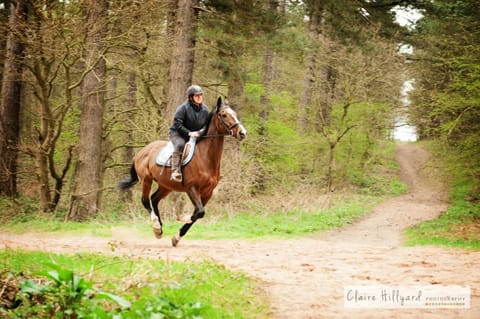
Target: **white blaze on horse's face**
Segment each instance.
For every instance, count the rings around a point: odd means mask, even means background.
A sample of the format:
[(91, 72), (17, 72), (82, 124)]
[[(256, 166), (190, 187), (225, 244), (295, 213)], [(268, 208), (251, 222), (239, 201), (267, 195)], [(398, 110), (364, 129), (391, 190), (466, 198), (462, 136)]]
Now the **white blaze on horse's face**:
[(219, 110), (219, 116), (221, 117), (224, 124), (232, 135), (232, 136), (236, 137), (239, 141), (241, 141), (246, 138), (247, 132), (238, 118), (236, 112), (231, 108), (227, 105)]

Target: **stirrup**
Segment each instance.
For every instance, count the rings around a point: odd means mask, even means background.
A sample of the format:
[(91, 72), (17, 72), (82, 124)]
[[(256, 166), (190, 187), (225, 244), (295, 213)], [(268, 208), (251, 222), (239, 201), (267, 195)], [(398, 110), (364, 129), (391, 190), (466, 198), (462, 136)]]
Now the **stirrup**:
[(178, 182), (182, 182), (182, 175), (181, 173), (177, 171), (173, 171), (171, 175), (171, 180)]

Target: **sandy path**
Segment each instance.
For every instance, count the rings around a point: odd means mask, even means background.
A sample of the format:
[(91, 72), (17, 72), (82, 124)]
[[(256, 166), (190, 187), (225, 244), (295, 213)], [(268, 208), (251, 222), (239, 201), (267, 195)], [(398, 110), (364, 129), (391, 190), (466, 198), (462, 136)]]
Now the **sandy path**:
[[(116, 229), (113, 239), (85, 237), (39, 237), (31, 234), (19, 235), (0, 233), (0, 247), (35, 249), (56, 252), (75, 252), (84, 251), (173, 260), (201, 260), (207, 258), (227, 266), (231, 269), (242, 271), (262, 281), (272, 304), (271, 313), (274, 319), (339, 318), (480, 318), (480, 253), (432, 247), (402, 247), (401, 229), (420, 221), (433, 218), (446, 208), (445, 195), (439, 183), (424, 176), (424, 168), (429, 162), (429, 154), (417, 145), (403, 144), (398, 146), (397, 159), (401, 167), (400, 176), (410, 187), (410, 193), (387, 201), (377, 206), (369, 216), (345, 228), (308, 238), (289, 240), (252, 241), (222, 240), (197, 241), (184, 239), (177, 248), (172, 248), (169, 239), (155, 240), (135, 240), (136, 236), (127, 229)], [(401, 286), (438, 285), (471, 286), (471, 309), (369, 309), (361, 310), (344, 308), (343, 291), (345, 285), (378, 285)]]

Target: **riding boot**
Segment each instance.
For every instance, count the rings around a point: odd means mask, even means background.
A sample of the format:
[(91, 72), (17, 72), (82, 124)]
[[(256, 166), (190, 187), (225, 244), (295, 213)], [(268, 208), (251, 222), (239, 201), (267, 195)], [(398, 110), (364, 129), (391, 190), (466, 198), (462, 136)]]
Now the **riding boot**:
[(174, 151), (172, 155), (171, 163), (172, 167), (171, 172), (171, 180), (179, 182), (182, 182), (182, 178), (181, 167), (180, 168), (182, 153), (180, 152)]

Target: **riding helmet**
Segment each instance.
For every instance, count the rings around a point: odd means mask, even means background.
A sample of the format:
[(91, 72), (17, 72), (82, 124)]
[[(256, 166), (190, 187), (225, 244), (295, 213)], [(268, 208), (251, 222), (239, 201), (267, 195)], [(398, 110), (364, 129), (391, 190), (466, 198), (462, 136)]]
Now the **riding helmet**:
[(203, 94), (203, 91), (201, 87), (197, 85), (191, 85), (187, 90), (187, 95), (189, 98), (196, 94)]

